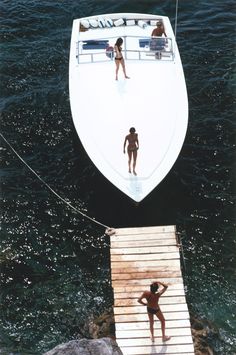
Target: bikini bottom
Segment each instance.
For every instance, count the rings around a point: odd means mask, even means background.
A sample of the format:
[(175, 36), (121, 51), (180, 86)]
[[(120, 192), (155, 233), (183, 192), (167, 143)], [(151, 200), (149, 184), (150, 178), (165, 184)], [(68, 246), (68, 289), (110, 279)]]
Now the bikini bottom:
[(160, 309), (159, 308), (155, 309), (153, 308), (147, 307), (147, 312), (151, 314), (156, 314)]

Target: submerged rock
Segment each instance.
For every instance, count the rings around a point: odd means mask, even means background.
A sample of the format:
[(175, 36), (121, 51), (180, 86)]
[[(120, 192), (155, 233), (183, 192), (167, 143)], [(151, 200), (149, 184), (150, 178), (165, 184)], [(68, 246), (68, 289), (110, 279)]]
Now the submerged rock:
[(97, 339), (88, 340), (90, 339), (73, 340), (63, 344), (57, 346), (53, 349), (43, 354), (46, 355), (92, 355), (123, 355), (123, 354), (117, 344), (113, 339), (109, 338), (101, 338)]

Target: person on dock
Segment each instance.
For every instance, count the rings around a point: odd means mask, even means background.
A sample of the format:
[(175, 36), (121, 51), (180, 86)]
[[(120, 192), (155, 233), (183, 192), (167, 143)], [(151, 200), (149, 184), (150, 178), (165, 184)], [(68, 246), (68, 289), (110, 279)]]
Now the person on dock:
[(129, 79), (129, 78), (126, 73), (126, 71), (124, 59), (122, 53), (122, 47), (121, 47), (123, 43), (123, 39), (119, 37), (116, 42), (114, 46), (115, 56), (116, 71), (116, 75), (115, 79), (118, 80), (118, 73), (120, 65), (121, 65), (124, 73), (125, 78)]
[[(170, 336), (166, 336), (165, 331), (165, 319), (162, 312), (161, 311), (158, 303), (161, 296), (167, 289), (169, 287), (165, 284), (158, 281), (156, 282), (152, 283), (150, 286), (150, 291), (145, 291), (138, 300), (139, 303), (143, 305), (147, 306), (147, 311), (149, 319), (151, 338), (152, 342), (154, 342), (154, 315), (156, 315), (158, 319), (159, 319), (161, 323), (162, 337), (163, 342), (170, 340)], [(158, 293), (159, 286), (160, 284), (162, 288)], [(146, 299), (146, 302), (143, 302), (143, 299)]]
[(124, 155), (125, 153), (126, 143), (128, 142), (127, 150), (128, 156), (128, 161), (129, 173), (131, 173), (131, 165), (133, 159), (133, 174), (136, 175), (137, 175), (136, 170), (135, 172), (137, 156), (137, 151), (139, 148), (138, 134), (134, 132), (136, 132), (136, 131), (134, 127), (131, 127), (129, 131), (130, 133), (125, 137), (124, 146), (123, 151), (124, 149)]

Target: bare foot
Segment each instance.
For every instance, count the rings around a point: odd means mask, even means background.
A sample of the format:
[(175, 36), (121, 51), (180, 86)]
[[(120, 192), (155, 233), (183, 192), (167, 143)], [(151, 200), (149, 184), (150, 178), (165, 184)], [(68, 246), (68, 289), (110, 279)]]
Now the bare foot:
[(163, 342), (170, 340), (172, 338), (169, 336), (164, 336), (162, 340), (163, 340)]

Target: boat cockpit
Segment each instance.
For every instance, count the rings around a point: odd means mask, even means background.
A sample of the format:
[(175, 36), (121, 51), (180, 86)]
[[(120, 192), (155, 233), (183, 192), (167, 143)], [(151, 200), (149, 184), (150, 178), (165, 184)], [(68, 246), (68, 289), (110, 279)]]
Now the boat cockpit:
[[(171, 36), (161, 37), (155, 36), (151, 36), (152, 31), (155, 27), (157, 21), (162, 21), (164, 27), (164, 23), (163, 19), (158, 18), (150, 20), (151, 19), (123, 19), (123, 18), (114, 20), (110, 18), (99, 18), (97, 19), (82, 19), (79, 24), (79, 35), (77, 43), (76, 57), (78, 63), (86, 63), (101, 62), (113, 60), (114, 57), (113, 48), (117, 38), (122, 36), (123, 42), (123, 46), (122, 50), (125, 60), (155, 60), (174, 61), (174, 49), (172, 33)], [(107, 30), (103, 32), (104, 28)], [(104, 38), (104, 32), (106, 35)]]

